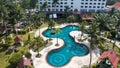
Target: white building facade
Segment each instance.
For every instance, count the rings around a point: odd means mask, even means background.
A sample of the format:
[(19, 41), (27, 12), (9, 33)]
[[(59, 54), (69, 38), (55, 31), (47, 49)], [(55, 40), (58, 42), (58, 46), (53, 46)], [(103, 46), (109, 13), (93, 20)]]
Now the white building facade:
[[(38, 10), (41, 11), (49, 11), (47, 12), (57, 11), (64, 12), (65, 10), (65, 6), (69, 6), (70, 10), (70, 11), (74, 11), (76, 9), (80, 12), (91, 12), (104, 11), (106, 6), (106, 1), (108, 0), (59, 0), (58, 3), (60, 3), (55, 6), (53, 6), (53, 0), (38, 0)], [(40, 10), (42, 5), (45, 3), (43, 2), (47, 2), (48, 6), (49, 7), (44, 10)]]

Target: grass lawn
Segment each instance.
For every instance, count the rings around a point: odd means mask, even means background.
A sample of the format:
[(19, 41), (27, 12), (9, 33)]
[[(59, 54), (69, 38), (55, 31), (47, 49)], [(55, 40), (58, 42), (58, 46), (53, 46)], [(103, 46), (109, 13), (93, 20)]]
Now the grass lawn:
[(7, 67), (9, 64), (8, 59), (8, 55), (6, 55), (6, 51), (2, 51), (4, 52), (0, 52), (0, 68), (7, 68)]
[[(9, 55), (6, 55), (7, 49), (3, 49), (1, 46), (0, 51), (0, 68), (11, 68), (7, 66), (9, 66), (8, 58), (9, 60)], [(34, 33), (37, 29), (32, 29), (34, 30), (29, 33), (23, 34), (25, 35), (19, 35), (22, 36), (22, 37), (25, 43), (26, 40), (28, 40), (28, 34), (30, 34), (30, 40), (32, 41), (34, 38)], [(19, 49), (25, 51), (25, 52), (29, 50), (29, 46), (31, 45), (25, 45), (24, 47), (22, 46), (17, 49)], [(44, 27), (46, 26), (47, 28), (47, 24), (45, 24), (41, 25), (38, 29)], [(18, 35), (13, 34), (13, 39)], [(41, 47), (40, 50), (44, 48), (45, 47)]]

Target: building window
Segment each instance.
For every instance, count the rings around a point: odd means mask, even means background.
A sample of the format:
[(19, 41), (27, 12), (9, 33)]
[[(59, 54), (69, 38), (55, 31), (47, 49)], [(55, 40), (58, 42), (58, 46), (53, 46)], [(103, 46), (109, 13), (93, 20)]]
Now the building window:
[(105, 5), (105, 3), (102, 3), (102, 5)]
[(89, 6), (90, 9), (92, 6)]
[(47, 10), (50, 11), (50, 9)]
[(100, 8), (100, 6), (97, 6), (97, 8)]
[(83, 8), (83, 6), (80, 7)]
[(100, 3), (97, 4), (100, 5)]
[(102, 0), (98, 0), (100, 1)]
[(87, 5), (89, 3), (84, 3)]
[(104, 6), (101, 6), (101, 8), (104, 8)]
[(70, 3), (73, 4), (73, 2)]
[(87, 6), (84, 7), (87, 8)]
[(59, 6), (62, 7), (64, 6)]
[(73, 7), (72, 5), (71, 7)]
[(67, 4), (67, 2), (63, 3), (66, 4)]
[(93, 4), (96, 5), (96, 3)]
[(63, 4), (63, 2), (60, 3)]
[(62, 11), (62, 9), (59, 10)]
[(92, 5), (92, 3), (89, 4)]
[(93, 0), (89, 0), (91, 1)]
[(96, 6), (93, 6), (93, 8), (96, 8)]
[(47, 3), (50, 4), (50, 2)]
[(93, 0), (96, 1), (98, 0)]
[(42, 2), (39, 3), (42, 4)]
[(85, 3), (80, 3), (83, 4)]

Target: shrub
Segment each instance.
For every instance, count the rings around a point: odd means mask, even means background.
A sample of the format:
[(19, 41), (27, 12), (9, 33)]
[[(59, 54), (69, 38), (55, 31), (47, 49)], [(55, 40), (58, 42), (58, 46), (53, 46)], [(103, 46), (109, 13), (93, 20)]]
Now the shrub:
[(10, 57), (9, 58), (9, 63), (12, 64), (17, 64), (22, 57), (22, 54), (19, 52), (15, 53), (12, 53)]
[(38, 53), (36, 56), (38, 58), (42, 57), (40, 56), (42, 55)]
[(25, 55), (27, 58), (31, 58), (31, 53), (30, 52), (26, 52)]
[(59, 46), (61, 44), (55, 44), (55, 46)]

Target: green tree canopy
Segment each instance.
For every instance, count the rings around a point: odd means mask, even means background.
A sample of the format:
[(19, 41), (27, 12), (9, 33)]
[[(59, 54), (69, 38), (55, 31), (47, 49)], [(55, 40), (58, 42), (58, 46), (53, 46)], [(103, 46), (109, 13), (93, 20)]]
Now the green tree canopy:
[(74, 15), (71, 15), (67, 17), (68, 22), (72, 23), (73, 22), (77, 19), (76, 18)]
[(9, 62), (12, 64), (17, 64), (22, 57), (22, 54), (19, 52), (15, 53), (13, 53), (10, 55)]

